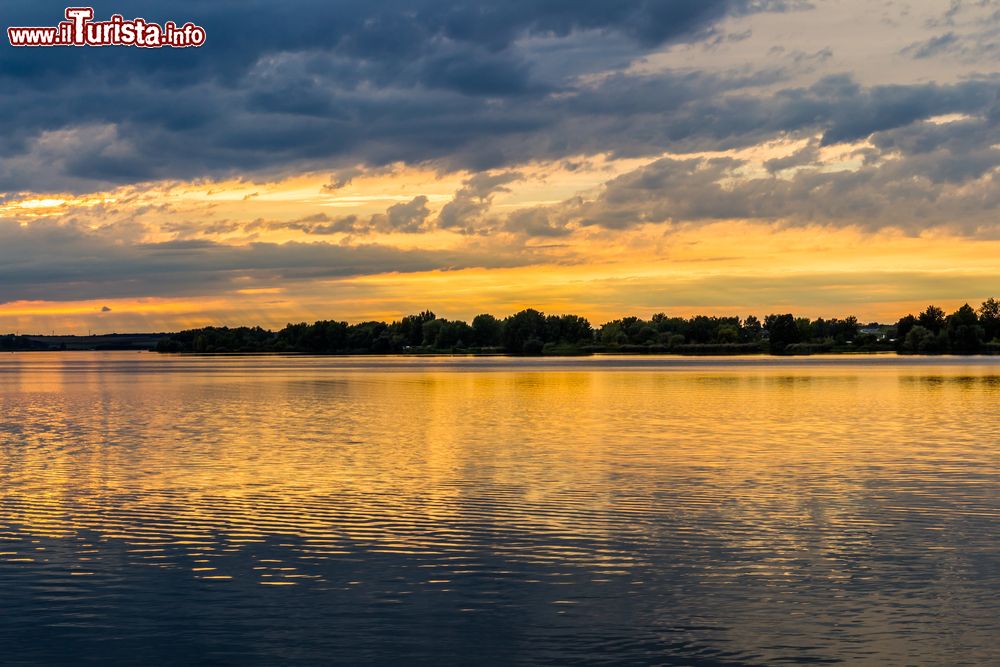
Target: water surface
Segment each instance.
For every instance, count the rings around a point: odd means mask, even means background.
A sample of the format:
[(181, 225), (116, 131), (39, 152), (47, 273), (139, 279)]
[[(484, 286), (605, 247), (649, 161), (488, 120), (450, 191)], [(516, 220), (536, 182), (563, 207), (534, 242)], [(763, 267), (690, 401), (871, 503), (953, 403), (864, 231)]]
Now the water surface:
[(999, 664), (1000, 571), (1000, 361), (989, 359), (867, 357), (706, 359), (605, 357), (578, 359), (436, 358), (175, 357), (130, 353), (0, 354), (0, 650), (2, 664), (602, 664), (747, 665), (816, 663), (950, 665)]

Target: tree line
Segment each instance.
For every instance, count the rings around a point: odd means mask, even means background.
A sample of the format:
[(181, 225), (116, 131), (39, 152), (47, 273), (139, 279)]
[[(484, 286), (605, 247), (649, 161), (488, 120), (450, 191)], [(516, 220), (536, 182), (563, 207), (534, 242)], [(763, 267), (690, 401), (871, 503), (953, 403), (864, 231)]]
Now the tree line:
[(48, 349), (47, 345), (33, 340), (27, 337), (12, 334), (0, 335), (0, 351), (40, 351)]
[(861, 324), (856, 317), (814, 320), (789, 314), (771, 314), (762, 319), (752, 315), (745, 318), (704, 316), (672, 317), (660, 312), (647, 320), (636, 317), (620, 318), (595, 327), (585, 318), (577, 315), (550, 315), (528, 308), (503, 319), (487, 314), (478, 315), (470, 322), (440, 318), (428, 310), (389, 323), (374, 321), (352, 324), (334, 320), (291, 324), (276, 332), (257, 327), (207, 327), (170, 334), (159, 341), (156, 350), (163, 352), (226, 353), (278, 352), (316, 354), (491, 353), (522, 354), (589, 354), (603, 352), (710, 355), (770, 353), (781, 354), (894, 351), (906, 354), (959, 354), (1000, 353), (1000, 302), (990, 298), (977, 310), (966, 304), (950, 315), (933, 305), (918, 315), (907, 315), (894, 325)]
[(1000, 302), (991, 297), (977, 309), (965, 304), (955, 312), (949, 315), (936, 306), (930, 306), (918, 315), (907, 315), (897, 322), (895, 334), (897, 351), (908, 354), (972, 354), (1000, 352)]

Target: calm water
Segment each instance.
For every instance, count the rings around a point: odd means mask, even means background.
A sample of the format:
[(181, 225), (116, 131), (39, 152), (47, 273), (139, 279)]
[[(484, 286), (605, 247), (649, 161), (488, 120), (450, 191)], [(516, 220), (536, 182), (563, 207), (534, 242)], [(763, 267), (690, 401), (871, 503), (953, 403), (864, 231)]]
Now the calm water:
[(3, 354), (0, 364), (0, 663), (17, 664), (597, 664), (734, 665), (822, 663), (1000, 665), (1000, 360), (815, 358), (806, 360), (601, 358), (570, 360), (448, 359), (179, 358), (110, 354)]

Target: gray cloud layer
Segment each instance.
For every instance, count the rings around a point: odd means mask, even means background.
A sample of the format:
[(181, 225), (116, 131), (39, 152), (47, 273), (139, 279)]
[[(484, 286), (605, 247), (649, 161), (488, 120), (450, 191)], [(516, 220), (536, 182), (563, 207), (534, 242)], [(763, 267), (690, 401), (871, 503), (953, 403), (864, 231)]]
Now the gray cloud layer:
[(563, 229), (572, 224), (620, 229), (648, 223), (685, 223), (730, 219), (754, 219), (789, 223), (842, 224), (871, 228), (896, 227), (916, 233), (930, 226), (948, 227), (961, 233), (996, 235), (996, 211), (1000, 203), (1000, 151), (993, 142), (993, 120), (981, 117), (947, 123), (923, 122), (873, 134), (874, 148), (862, 152), (868, 163), (856, 169), (826, 170), (811, 166), (818, 152), (812, 144), (789, 156), (764, 163), (772, 175), (794, 168), (789, 175), (748, 178), (739, 173), (746, 163), (732, 158), (700, 159), (663, 159), (608, 182), (597, 197), (587, 200), (572, 200), (548, 210), (545, 215)]
[(532, 261), (528, 255), (488, 253), (474, 250), (462, 251), (403, 250), (375, 244), (349, 246), (329, 243), (256, 243), (234, 246), (199, 240), (158, 243), (121, 243), (111, 236), (72, 225), (39, 221), (25, 228), (11, 220), (0, 220), (0, 303), (23, 300), (65, 300), (154, 296), (173, 296), (204, 293), (207, 285), (215, 293), (279, 283), (375, 274), (389, 271), (403, 273), (478, 267), (493, 268), (526, 265)]

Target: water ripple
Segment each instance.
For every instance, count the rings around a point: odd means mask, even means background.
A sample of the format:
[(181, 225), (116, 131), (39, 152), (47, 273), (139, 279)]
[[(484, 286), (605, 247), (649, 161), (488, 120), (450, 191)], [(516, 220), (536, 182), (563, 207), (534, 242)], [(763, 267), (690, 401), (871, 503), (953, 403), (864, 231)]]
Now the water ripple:
[(0, 644), (7, 664), (119, 664), (456, 663), (751, 665), (756, 664), (995, 664), (1000, 562), (998, 546), (1000, 365), (989, 359), (820, 358), (811, 360), (598, 358), (581, 360), (441, 358), (168, 357), (119, 354), (0, 355)]

